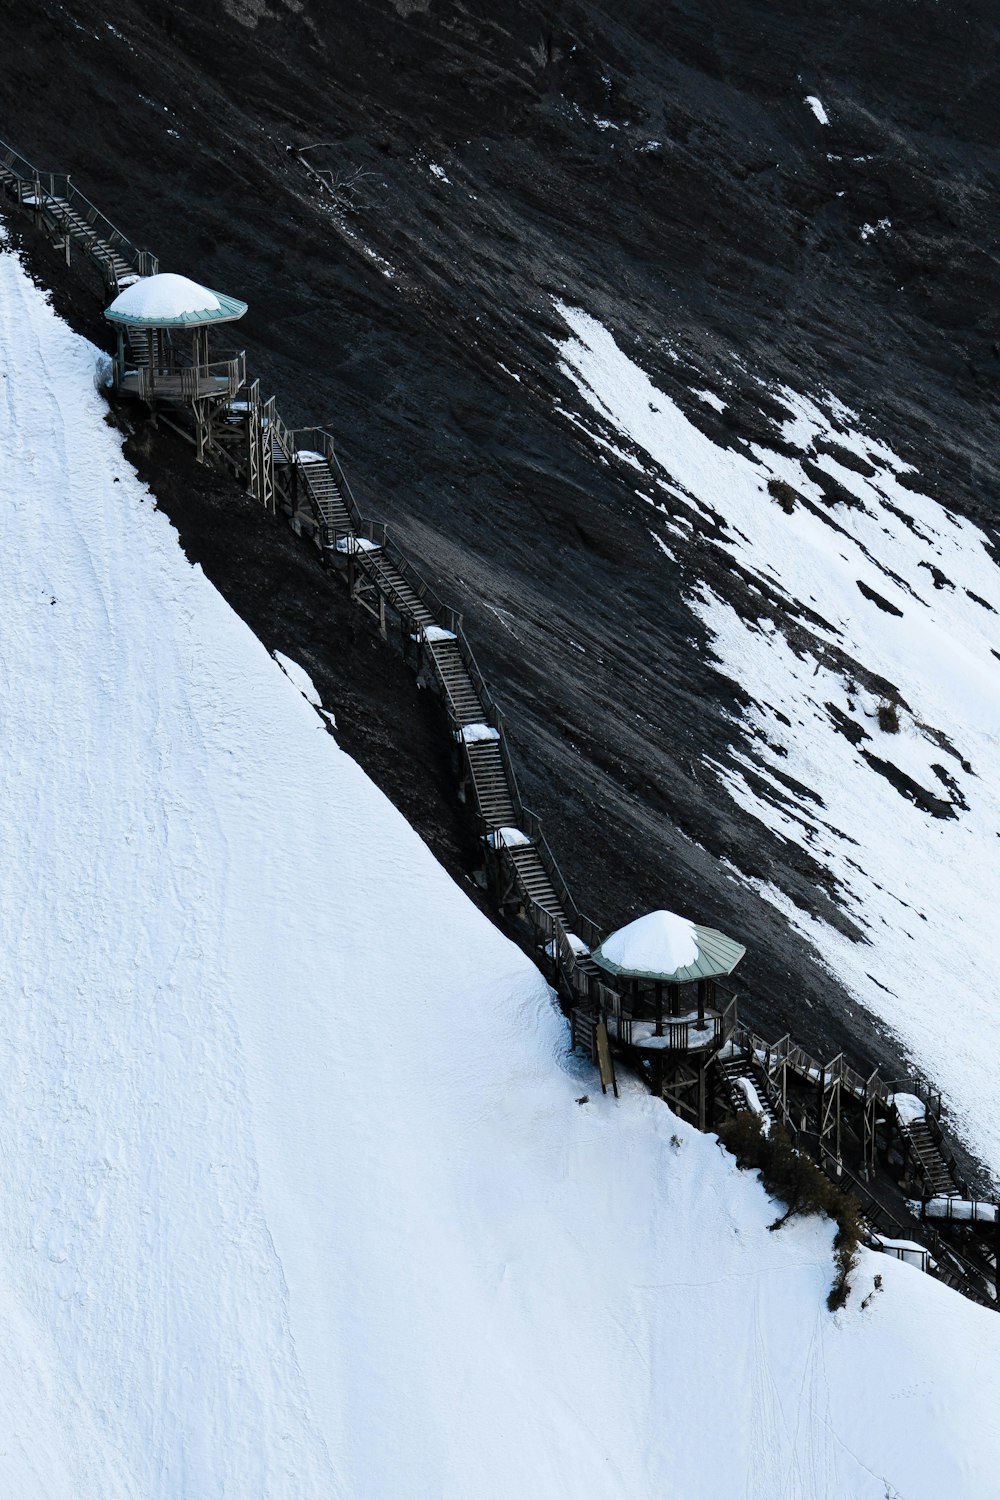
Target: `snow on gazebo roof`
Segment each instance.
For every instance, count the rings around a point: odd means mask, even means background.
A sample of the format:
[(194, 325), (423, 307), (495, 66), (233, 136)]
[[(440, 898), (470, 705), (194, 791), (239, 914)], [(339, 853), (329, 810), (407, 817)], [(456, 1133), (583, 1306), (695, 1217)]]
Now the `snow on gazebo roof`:
[(160, 273), (139, 280), (121, 292), (105, 311), (105, 317), (113, 322), (142, 327), (164, 327), (187, 326), (237, 321), (247, 310), (247, 303), (211, 290), (183, 276), (173, 273)]
[(728, 975), (744, 956), (746, 948), (715, 929), (697, 924), (672, 912), (659, 910), (639, 918), (607, 937), (592, 953), (593, 960), (607, 971), (619, 976), (673, 983), (682, 983)]

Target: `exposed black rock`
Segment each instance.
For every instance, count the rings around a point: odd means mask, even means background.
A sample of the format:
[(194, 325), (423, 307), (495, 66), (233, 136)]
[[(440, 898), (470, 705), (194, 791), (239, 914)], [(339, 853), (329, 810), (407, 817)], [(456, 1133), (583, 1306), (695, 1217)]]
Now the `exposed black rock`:
[[(693, 376), (711, 388), (727, 375), (726, 412), (698, 414), (718, 442), (779, 441), (785, 411), (767, 389), (832, 390), (917, 469), (900, 477), (995, 531), (997, 320), (996, 10), (973, 0), (958, 12), (929, 0), (819, 0), (809, 7), (752, 0), (738, 7), (576, 1), (548, 9), (502, 0), (479, 14), (431, 0), (366, 0), (334, 10), (313, 0), (226, 0), (220, 5), (40, 1), (0, 13), (0, 134), (43, 165), (70, 169), (82, 188), (163, 264), (246, 298), (252, 307), (239, 336), (287, 419), (331, 426), (364, 509), (389, 520), (433, 586), (462, 609), (479, 659), (508, 714), (522, 781), (584, 910), (611, 924), (663, 903), (736, 932), (750, 947), (744, 973), (760, 1029), (793, 1030), (807, 1046), (896, 1070), (902, 1062), (771, 906), (731, 879), (719, 858), (781, 886), (799, 906), (828, 914), (837, 904), (816, 862), (738, 811), (707, 766), (729, 758), (745, 694), (713, 667), (705, 631), (683, 600), (694, 577), (754, 608), (740, 578), (712, 546), (713, 515), (682, 552), (670, 588), (650, 547), (635, 471), (609, 458), (557, 412), (569, 393), (552, 344), (566, 336), (555, 302), (585, 307), (687, 409)], [(219, 513), (167, 497), (192, 556), (208, 555)], [(86, 333), (108, 342), (95, 309), (64, 286), (65, 310)], [(332, 669), (327, 689), (350, 745), (352, 701)], [(294, 154), (311, 147), (310, 158), (333, 171), (332, 191), (321, 194)], [(283, 590), (272, 603), (274, 644), (301, 607)], [(236, 608), (257, 619), (235, 568), (220, 568)], [(441, 825), (441, 851), (461, 860), (461, 835)], [(802, 100), (821, 94), (832, 122), (822, 127)], [(395, 671), (383, 654), (371, 653), (368, 676)], [(829, 481), (827, 503), (850, 503)], [(144, 460), (155, 487), (160, 458)], [(234, 499), (232, 527), (247, 520)]]
[(902, 618), (904, 612), (861, 580), (857, 580), (857, 586), (862, 595), (874, 603), (884, 612)]

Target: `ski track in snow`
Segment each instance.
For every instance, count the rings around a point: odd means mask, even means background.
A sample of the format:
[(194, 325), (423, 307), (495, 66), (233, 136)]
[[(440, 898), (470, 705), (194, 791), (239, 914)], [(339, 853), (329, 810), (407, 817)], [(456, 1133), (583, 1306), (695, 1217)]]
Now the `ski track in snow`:
[[(901, 481), (909, 469), (888, 447), (860, 431), (857, 416), (828, 394), (820, 403), (783, 388), (778, 394), (789, 414), (781, 435), (858, 501), (829, 508), (799, 459), (755, 444), (727, 450), (716, 445), (624, 354), (604, 327), (581, 310), (558, 305), (572, 335), (558, 345), (559, 364), (599, 422), (601, 451), (626, 437), (645, 466), (649, 482), (687, 508), (696, 531), (706, 506), (724, 522), (723, 549), (761, 585), (761, 617), (750, 622), (703, 584), (690, 597), (721, 666), (755, 701), (743, 718), (744, 753), (736, 767), (714, 764), (715, 773), (740, 808), (817, 858), (836, 878), (842, 903), (867, 940), (858, 943), (799, 909), (775, 886), (746, 879), (787, 916), (866, 1007), (894, 1029), (917, 1067), (941, 1087), (967, 1144), (1000, 1176), (1000, 1118), (995, 1107), (1000, 1048), (1000, 1015), (994, 1002), (1000, 808), (1000, 664), (992, 649), (999, 641), (1000, 576), (980, 529)], [(882, 731), (877, 700), (831, 657), (832, 649), (894, 685), (902, 702), (899, 733)], [(865, 753), (899, 772), (953, 815), (939, 818), (902, 794), (865, 757)], [(788, 515), (766, 489), (769, 480), (785, 481), (800, 497)], [(795, 797), (782, 778), (790, 777), (818, 795), (819, 803)], [(767, 594), (781, 600), (784, 622), (768, 618)], [(857, 747), (835, 726), (839, 714), (861, 738)], [(666, 521), (673, 551), (684, 534)], [(863, 593), (859, 583), (881, 597), (889, 611)], [(787, 620), (800, 617), (791, 642)]]
[[(397, 813), (336, 744), (313, 706), (180, 551), (176, 535), (125, 461), (94, 383), (95, 351), (58, 321), (10, 253), (0, 253), (0, 444), (3, 449), (0, 746), (4, 831), (0, 908), (0, 1493), (22, 1500), (332, 1500), (660, 1499), (664, 1496), (882, 1500), (890, 1486), (910, 1500), (982, 1500), (996, 1481), (1000, 1321), (907, 1267), (865, 1254), (849, 1308), (832, 1318), (822, 1306), (832, 1271), (830, 1227), (814, 1220), (767, 1232), (775, 1209), (749, 1174), (633, 1084), (619, 1101), (593, 1094), (591, 1070), (566, 1054), (566, 1026), (535, 968), (472, 907)], [(877, 1269), (886, 1286), (865, 1313), (859, 1303)]]

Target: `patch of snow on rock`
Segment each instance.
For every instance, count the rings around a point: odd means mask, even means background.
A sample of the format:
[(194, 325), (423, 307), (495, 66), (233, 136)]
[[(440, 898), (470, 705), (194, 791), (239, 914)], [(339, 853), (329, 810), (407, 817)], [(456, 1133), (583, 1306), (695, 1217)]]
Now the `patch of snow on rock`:
[[(861, 943), (799, 908), (778, 888), (738, 874), (786, 915), (867, 1008), (894, 1028), (919, 1070), (941, 1087), (967, 1143), (1000, 1174), (1000, 1119), (994, 1106), (1000, 1055), (1000, 1013), (993, 1002), (996, 912), (1000, 907), (996, 831), (1000, 826), (1000, 667), (995, 652), (1000, 576), (983, 531), (915, 487), (912, 470), (829, 392), (811, 399), (784, 387), (775, 392), (788, 412), (779, 435), (797, 454), (753, 443), (735, 449), (718, 446), (619, 348), (610, 332), (582, 310), (558, 305), (571, 333), (557, 346), (561, 369), (605, 430), (636, 448), (692, 517), (709, 508), (726, 523), (719, 546), (774, 604), (754, 623), (705, 584), (692, 586), (689, 604), (709, 629), (714, 657), (752, 701), (743, 714), (744, 744), (726, 765), (711, 763), (715, 775), (742, 809), (817, 859), (832, 875), (839, 900), (864, 937)], [(866, 679), (889, 681), (898, 702), (898, 732), (888, 732)], [(822, 487), (803, 465), (806, 459), (852, 503), (825, 504)], [(794, 500), (788, 513), (767, 488), (780, 480)], [(812, 790), (817, 800), (790, 791), (790, 781)]]
[(691, 391), (695, 397), (718, 412), (721, 412), (726, 409), (727, 403), (713, 392), (706, 389), (695, 389)]

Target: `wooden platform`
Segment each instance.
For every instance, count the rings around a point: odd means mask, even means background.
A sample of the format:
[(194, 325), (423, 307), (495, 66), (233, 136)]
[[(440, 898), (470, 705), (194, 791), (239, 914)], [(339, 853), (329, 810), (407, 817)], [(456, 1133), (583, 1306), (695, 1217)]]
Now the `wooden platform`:
[(135, 396), (145, 400), (162, 400), (170, 402), (187, 402), (193, 399), (222, 399), (233, 389), (232, 376), (202, 373), (192, 368), (168, 374), (150, 376), (148, 371), (128, 370), (115, 382), (119, 393)]

